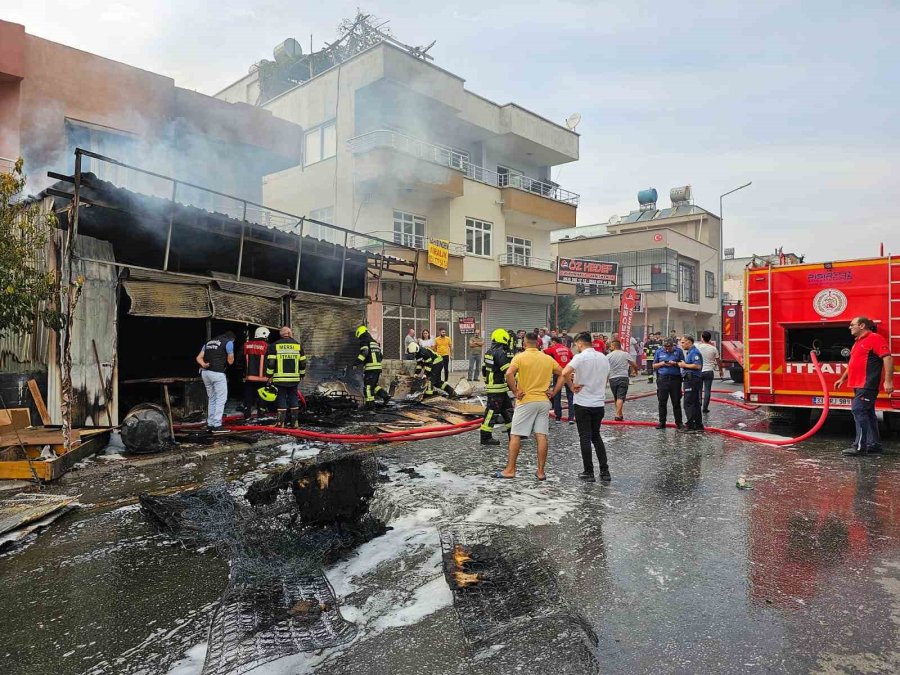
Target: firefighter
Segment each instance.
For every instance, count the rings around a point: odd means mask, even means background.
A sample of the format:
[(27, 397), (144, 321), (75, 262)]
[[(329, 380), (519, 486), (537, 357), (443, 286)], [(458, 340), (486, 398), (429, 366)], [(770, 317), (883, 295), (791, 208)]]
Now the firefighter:
[(415, 354), (417, 364), (415, 374), (426, 377), (426, 386), (425, 395), (431, 396), (435, 394), (435, 388), (443, 392), (451, 399), (456, 399), (457, 395), (450, 384), (441, 380), (441, 368), (444, 357), (426, 347), (422, 347), (415, 343), (410, 343), (407, 348), (409, 354)]
[(263, 409), (261, 399), (258, 394), (259, 388), (269, 380), (266, 374), (266, 357), (269, 346), (268, 339), (271, 331), (264, 327), (258, 327), (254, 334), (254, 339), (246, 341), (243, 347), (245, 376), (244, 377), (244, 386), (243, 413), (251, 420), (257, 418), (259, 411)]
[(512, 336), (505, 329), (495, 329), (491, 335), (492, 347), (485, 353), (482, 369), (483, 378), (486, 385), (487, 402), (483, 422), (480, 428), (480, 444), (500, 446), (500, 441), (494, 439), (492, 434), (496, 418), (500, 417), (507, 424), (507, 434), (513, 417), (513, 404), (506, 381), (506, 373), (511, 362)]
[(307, 359), (299, 342), (294, 339), (291, 328), (286, 326), (279, 330), (280, 339), (269, 346), (266, 359), (266, 372), (269, 382), (277, 387), (276, 405), (277, 409), (277, 426), (297, 428), (297, 420), (294, 415), (299, 406), (298, 389), (301, 379), (306, 375)]
[(374, 405), (376, 396), (381, 398), (385, 404), (390, 400), (389, 394), (378, 385), (382, 370), (383, 353), (380, 345), (369, 333), (367, 327), (361, 325), (355, 330), (355, 335), (359, 342), (359, 351), (357, 360), (364, 370), (363, 375), (365, 402), (365, 407), (370, 410)]

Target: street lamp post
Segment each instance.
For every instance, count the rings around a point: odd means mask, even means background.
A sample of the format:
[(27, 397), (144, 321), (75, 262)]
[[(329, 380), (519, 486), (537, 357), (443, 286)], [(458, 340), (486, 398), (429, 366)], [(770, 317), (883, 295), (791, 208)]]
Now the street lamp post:
[(720, 314), (721, 316), (721, 307), (724, 300), (724, 239), (723, 235), (724, 231), (723, 202), (724, 197), (752, 185), (752, 181), (749, 182), (720, 195), (720, 209), (719, 213), (720, 225), (719, 277), (719, 282)]

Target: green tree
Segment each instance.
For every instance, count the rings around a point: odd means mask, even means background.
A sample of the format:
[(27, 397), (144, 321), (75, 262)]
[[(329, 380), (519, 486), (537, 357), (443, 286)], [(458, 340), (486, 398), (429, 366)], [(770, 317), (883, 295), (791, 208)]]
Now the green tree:
[(10, 171), (0, 169), (0, 337), (11, 333), (28, 334), (34, 330), (37, 318), (50, 328), (59, 329), (62, 323), (60, 313), (55, 310), (59, 296), (59, 282), (53, 273), (48, 271), (44, 262), (46, 244), (58, 224), (54, 213), (41, 213), (40, 201), (23, 199), (26, 180), (23, 170), (23, 161), (20, 157)]
[[(581, 313), (575, 302), (575, 296), (569, 295), (562, 295), (558, 297), (558, 309), (559, 315), (555, 328), (569, 330), (578, 322)], [(551, 306), (551, 317), (554, 312), (554, 307)]]

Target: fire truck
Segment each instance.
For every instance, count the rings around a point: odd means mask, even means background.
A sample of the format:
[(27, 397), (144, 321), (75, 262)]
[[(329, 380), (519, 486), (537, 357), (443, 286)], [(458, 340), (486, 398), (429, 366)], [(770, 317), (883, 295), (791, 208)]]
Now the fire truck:
[(728, 369), (731, 379), (736, 383), (743, 383), (744, 377), (743, 314), (744, 316), (742, 301), (724, 303), (722, 308), (721, 321), (722, 330), (721, 335), (720, 355), (723, 367)]
[[(900, 361), (900, 257), (888, 257), (818, 263), (749, 266), (745, 272), (744, 327), (744, 397), (748, 402), (789, 409), (821, 409), (824, 403), (822, 389), (810, 358), (810, 351), (816, 351), (828, 387), (831, 409), (850, 410), (852, 389), (834, 389), (834, 383), (846, 369), (853, 341), (848, 325), (855, 316), (866, 316), (876, 321), (877, 331), (888, 340), (895, 362), (895, 388), (899, 379), (896, 374)], [(900, 421), (900, 397), (880, 391), (875, 408), (884, 411), (885, 423), (896, 430)]]

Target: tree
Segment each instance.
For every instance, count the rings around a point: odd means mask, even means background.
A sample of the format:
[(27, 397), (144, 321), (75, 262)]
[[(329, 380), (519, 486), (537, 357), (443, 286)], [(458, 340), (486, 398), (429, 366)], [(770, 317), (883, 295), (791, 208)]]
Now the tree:
[(0, 170), (0, 337), (11, 333), (30, 334), (36, 326), (38, 318), (46, 326), (58, 330), (62, 324), (62, 316), (56, 309), (59, 296), (59, 281), (53, 273), (47, 270), (44, 262), (45, 248), (57, 225), (55, 213), (41, 213), (40, 201), (23, 199), (26, 180), (23, 170), (23, 160), (19, 157), (11, 171)]
[[(555, 328), (569, 330), (578, 322), (581, 313), (575, 302), (575, 296), (569, 295), (560, 295), (558, 298), (558, 319)], [(554, 307), (551, 307), (551, 315), (554, 311)]]

